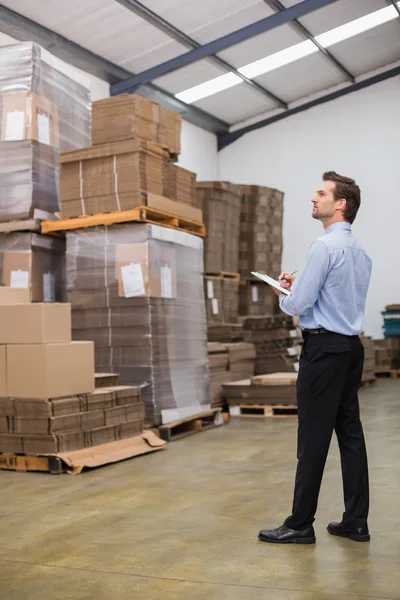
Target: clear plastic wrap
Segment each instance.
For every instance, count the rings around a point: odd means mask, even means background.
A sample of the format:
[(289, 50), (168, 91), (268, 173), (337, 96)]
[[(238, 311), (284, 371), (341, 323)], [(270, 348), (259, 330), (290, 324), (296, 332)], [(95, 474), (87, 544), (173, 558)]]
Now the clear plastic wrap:
[[(48, 52), (44, 53), (39, 45), (33, 42), (23, 42), (0, 48), (0, 96), (2, 117), (1, 122), (0, 137), (2, 141), (18, 141), (24, 139), (35, 139), (40, 142), (55, 147), (62, 151), (71, 150), (91, 145), (91, 105), (90, 90), (62, 73), (52, 65), (53, 58)], [(33, 138), (29, 133), (35, 133)]]
[(151, 384), (142, 390), (147, 420), (156, 424), (186, 417), (206, 410), (209, 406), (209, 388), (205, 307), (203, 289), (203, 243), (201, 238), (171, 229), (145, 224), (126, 224), (109, 227), (98, 227), (67, 232), (67, 281), (68, 297), (72, 307), (72, 327), (74, 340), (95, 340), (96, 370), (120, 373), (120, 382), (127, 385)]
[(89, 89), (75, 82), (52, 66), (52, 57), (45, 50), (46, 60), (42, 58), (42, 49), (34, 42), (24, 42), (0, 48), (0, 191), (1, 195), (0, 220), (5, 221), (30, 219), (36, 209), (52, 213), (59, 210), (58, 182), (59, 178), (59, 152), (90, 145), (91, 107)]
[(66, 302), (66, 275), (65, 252), (65, 240), (58, 238), (27, 232), (19, 232), (0, 235), (0, 262), (1, 286), (30, 289), (31, 301), (36, 302)]

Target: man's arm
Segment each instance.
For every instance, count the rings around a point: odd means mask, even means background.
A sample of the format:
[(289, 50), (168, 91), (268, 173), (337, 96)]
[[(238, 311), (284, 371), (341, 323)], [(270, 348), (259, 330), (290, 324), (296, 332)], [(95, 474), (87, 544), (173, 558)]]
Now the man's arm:
[(329, 264), (329, 254), (328, 249), (322, 241), (316, 240), (311, 246), (308, 253), (306, 263), (300, 275), (294, 283), (290, 294), (288, 295), (281, 293), (279, 300), (280, 308), (287, 314), (291, 316), (302, 315), (310, 308), (314, 305), (317, 300), (320, 291), (325, 281), (328, 272)]

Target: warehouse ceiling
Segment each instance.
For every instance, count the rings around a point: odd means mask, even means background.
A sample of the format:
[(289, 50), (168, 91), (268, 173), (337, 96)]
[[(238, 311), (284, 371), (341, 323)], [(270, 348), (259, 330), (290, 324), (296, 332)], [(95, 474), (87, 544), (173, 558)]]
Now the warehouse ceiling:
[(356, 89), (397, 74), (400, 63), (400, 0), (218, 0), (140, 0), (93, 0), (86, 2), (79, 0), (42, 0), (28, 3), (24, 0), (4, 0), (0, 6), (0, 31), (19, 39), (34, 39), (55, 54), (113, 83), (111, 93), (137, 91), (181, 112), (188, 120), (226, 137), (260, 121), (265, 124), (301, 108)]

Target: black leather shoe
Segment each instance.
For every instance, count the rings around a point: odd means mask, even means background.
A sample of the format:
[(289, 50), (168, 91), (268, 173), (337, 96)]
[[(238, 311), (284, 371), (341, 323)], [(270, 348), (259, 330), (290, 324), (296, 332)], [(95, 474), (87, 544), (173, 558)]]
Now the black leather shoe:
[(367, 525), (358, 528), (354, 526), (354, 528), (343, 525), (342, 523), (333, 522), (328, 525), (327, 529), (330, 534), (343, 537), (347, 537), (355, 541), (360, 542), (366, 542), (370, 541), (370, 536), (369, 531)]
[(315, 533), (313, 527), (308, 528), (304, 530), (294, 530), (283, 525), (277, 529), (267, 530), (263, 530), (259, 532), (258, 539), (264, 542), (279, 543), (314, 544), (316, 541)]

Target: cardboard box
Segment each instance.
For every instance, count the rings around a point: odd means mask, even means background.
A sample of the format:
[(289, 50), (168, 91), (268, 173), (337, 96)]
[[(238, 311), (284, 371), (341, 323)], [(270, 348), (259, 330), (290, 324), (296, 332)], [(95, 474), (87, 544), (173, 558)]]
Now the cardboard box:
[(64, 302), (66, 298), (65, 240), (53, 237), (27, 232), (20, 232), (16, 233), (10, 233), (0, 238), (0, 257), (1, 285), (17, 289), (29, 289), (31, 302)]
[(115, 275), (118, 281), (118, 296), (126, 298), (143, 296), (165, 298), (176, 298), (177, 291), (175, 249), (165, 244), (154, 242), (120, 244), (116, 246), (115, 259)]
[(2, 94), (0, 99), (2, 111), (1, 124), (1, 141), (35, 140), (40, 143), (58, 148), (60, 144), (58, 114), (57, 107), (43, 96), (31, 92), (24, 91), (18, 92)]
[[(0, 344), (0, 399), (4, 398), (8, 396), (7, 380), (6, 357), (6, 346)], [(0, 400), (0, 403), (4, 401)]]
[(72, 342), (68, 343), (17, 345), (7, 346), (7, 375), (8, 395), (17, 398), (27, 398), (32, 397), (40, 399), (58, 398), (94, 392), (94, 346), (92, 342)]
[(34, 344), (57, 343), (66, 343), (71, 341), (71, 308), (70, 304), (39, 304), (0, 305), (0, 344)]
[(0, 305), (9, 305), (29, 303), (30, 301), (30, 295), (28, 289), (22, 289), (0, 286)]

